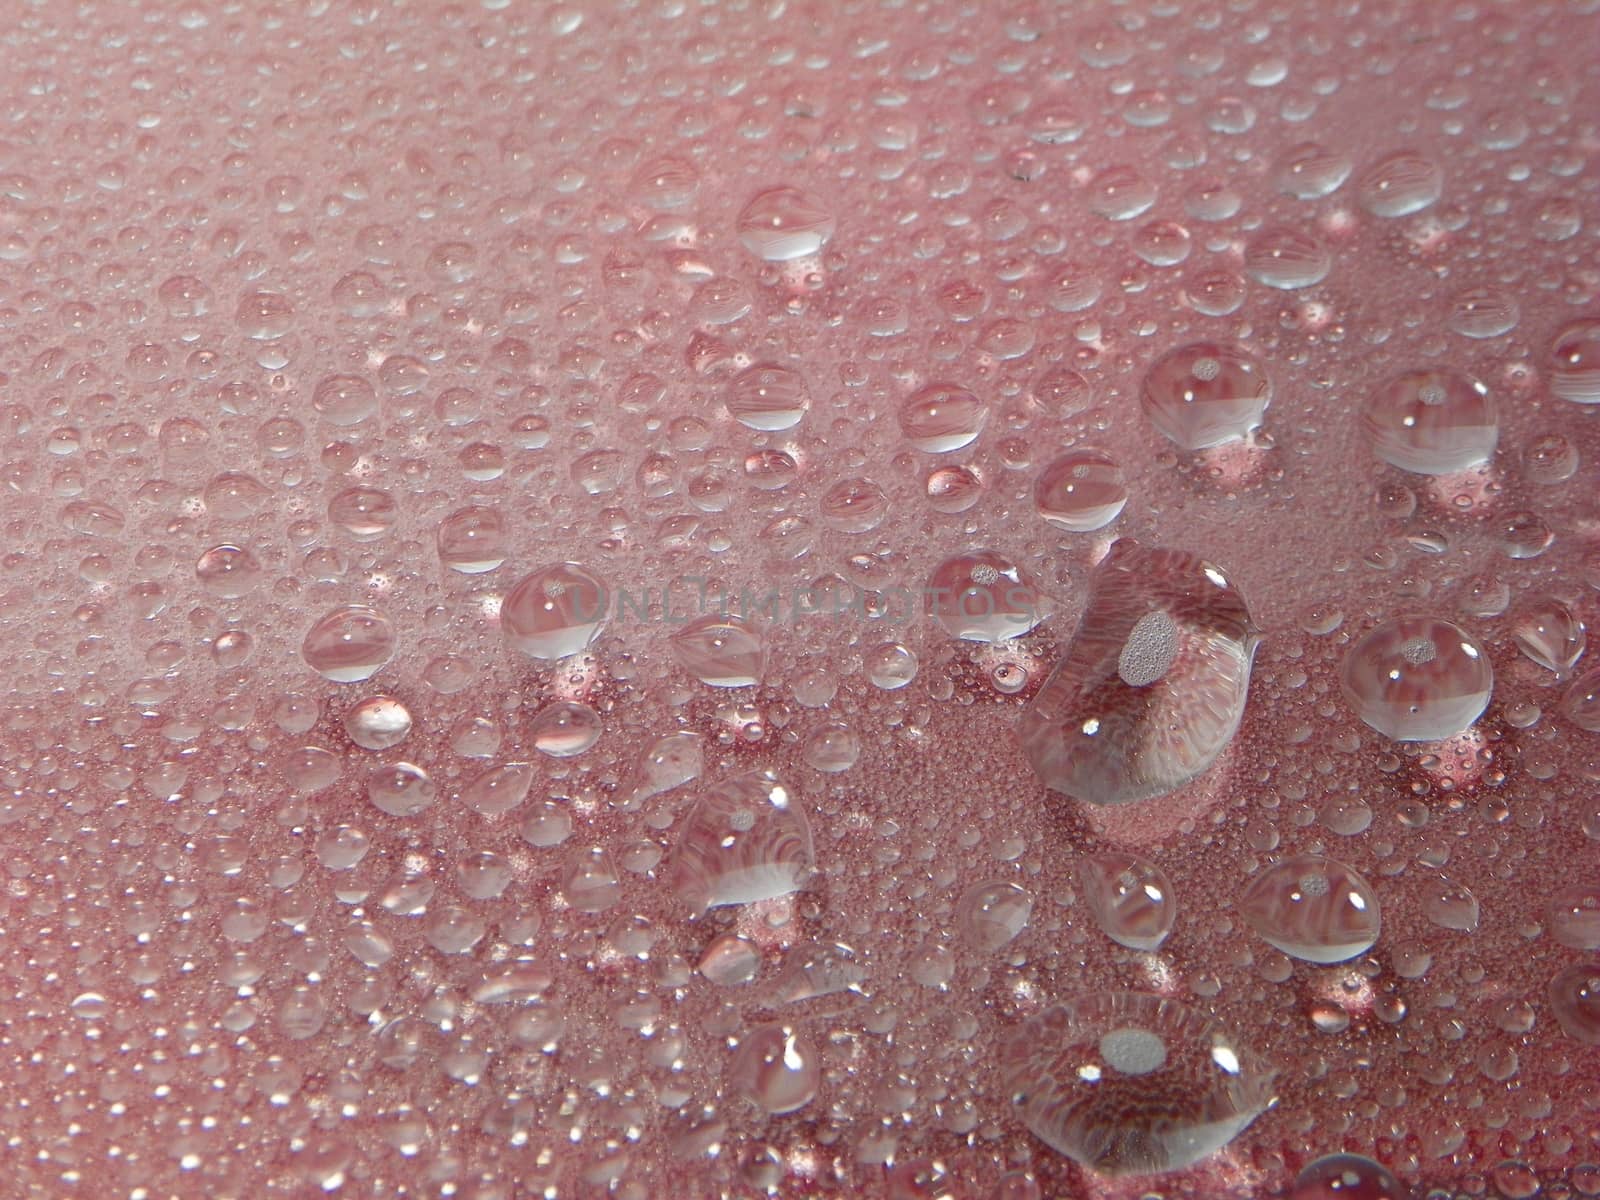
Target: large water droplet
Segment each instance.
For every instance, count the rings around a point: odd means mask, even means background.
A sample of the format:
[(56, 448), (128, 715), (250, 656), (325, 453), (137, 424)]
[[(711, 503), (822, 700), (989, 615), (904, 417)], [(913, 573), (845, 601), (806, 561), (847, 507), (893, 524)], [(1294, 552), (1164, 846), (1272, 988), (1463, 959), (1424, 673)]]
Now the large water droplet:
[(438, 554), (442, 564), (462, 574), (481, 574), (495, 569), (503, 563), (507, 555), (507, 539), (504, 521), (497, 509), (483, 505), (470, 505), (455, 511), (441, 520), (436, 539)]
[(1362, 1155), (1340, 1153), (1324, 1156), (1307, 1165), (1296, 1178), (1288, 1200), (1407, 1200), (1412, 1192), (1384, 1166)]
[(1155, 428), (1186, 450), (1201, 450), (1244, 437), (1260, 425), (1271, 398), (1271, 384), (1258, 361), (1235, 347), (1206, 342), (1187, 345), (1168, 352), (1151, 365), (1143, 381), (1142, 406)]
[(395, 634), (388, 620), (374, 608), (363, 605), (348, 605), (333, 610), (318, 621), (307, 633), (302, 645), (302, 656), (311, 667), (326, 678), (339, 683), (358, 682), (369, 678), (392, 658), (396, 643)]
[(1550, 353), (1550, 390), (1557, 397), (1578, 404), (1600, 404), (1600, 318), (1584, 317), (1563, 326), (1554, 339)]
[(1537, 597), (1519, 610), (1512, 628), (1513, 637), (1524, 654), (1535, 663), (1559, 675), (1565, 674), (1577, 664), (1586, 649), (1586, 630), (1584, 624), (1566, 603), (1552, 596)]
[(1170, 1171), (1185, 1167), (1221, 1149), (1272, 1103), (1274, 1071), (1215, 1022), (1173, 1000), (1139, 993), (1113, 992), (1091, 995), (1052, 1007), (1025, 1022), (1001, 1046), (1000, 1064), (1005, 1084), (1029, 1129), (1053, 1148), (1092, 1170), (1109, 1175)]
[(922, 388), (904, 402), (899, 412), (899, 423), (904, 436), (915, 448), (930, 453), (945, 453), (960, 449), (972, 443), (983, 429), (988, 409), (978, 397), (966, 389), (951, 383), (932, 383)]
[(1378, 900), (1367, 881), (1347, 865), (1319, 855), (1302, 855), (1282, 861), (1261, 871), (1249, 882), (1237, 904), (1241, 916), (1261, 938), (1290, 957), (1321, 964), (1342, 962), (1366, 952), (1377, 942), (1381, 921)]
[(956, 913), (957, 924), (965, 941), (980, 952), (991, 953), (1011, 943), (1027, 927), (1033, 907), (1032, 899), (1019, 884), (1001, 881), (974, 884), (963, 893), (957, 904)]
[(728, 1081), (730, 1090), (751, 1100), (767, 1113), (774, 1115), (793, 1112), (805, 1107), (816, 1095), (822, 1079), (820, 1055), (804, 1034), (789, 1026), (773, 1024), (756, 1028), (743, 1038), (730, 1063)]
[(1465, 933), (1475, 932), (1480, 920), (1480, 904), (1470, 889), (1441, 873), (1425, 881), (1423, 896), (1423, 911), (1428, 920), (1442, 928)]
[(369, 800), (379, 809), (394, 816), (408, 817), (423, 811), (433, 804), (437, 795), (436, 786), (425, 770), (411, 763), (398, 762), (374, 768), (367, 777), (367, 792)]
[(1165, 794), (1190, 781), (1210, 767), (1235, 734), (1242, 716), (1258, 637), (1243, 598), (1218, 568), (1187, 552), (1144, 547), (1129, 539), (1119, 539), (1094, 573), (1088, 606), (1063, 660), (1052, 671), (1024, 715), (1019, 728), (1023, 749), (1045, 786), (1093, 803), (1118, 804)]
[(778, 262), (814, 255), (831, 239), (837, 223), (832, 212), (813, 195), (791, 186), (780, 186), (760, 192), (749, 201), (737, 218), (737, 233), (740, 241), (749, 252), (764, 260)]
[(809, 823), (796, 793), (770, 771), (757, 771), (729, 779), (702, 794), (687, 815), (664, 873), (668, 886), (698, 912), (713, 907), (757, 902), (790, 894), (806, 883), (814, 869), (814, 851)]
[(1581, 729), (1593, 733), (1600, 733), (1600, 668), (1594, 668), (1587, 671), (1573, 682), (1562, 696), (1561, 709), (1565, 716)]
[(609, 597), (605, 584), (579, 564), (567, 562), (552, 565), (529, 574), (512, 587), (501, 605), (500, 619), (507, 642), (523, 653), (539, 659), (559, 659), (582, 651), (597, 639), (606, 620)]
[(1071, 532), (1088, 532), (1107, 526), (1120, 514), (1129, 497), (1121, 466), (1107, 454), (1093, 449), (1078, 449), (1066, 453), (1053, 460), (1041, 470), (1034, 489), (1035, 505), (1041, 517), (1052, 525)]
[(1547, 907), (1550, 932), (1555, 941), (1565, 946), (1581, 950), (1600, 950), (1600, 883), (1579, 882), (1560, 887), (1549, 900)]
[(1313, 286), (1326, 278), (1332, 266), (1332, 254), (1319, 239), (1304, 230), (1285, 226), (1268, 226), (1253, 236), (1246, 245), (1244, 257), (1245, 272), (1253, 279), (1267, 286), (1283, 290), (1293, 290)]
[(953, 637), (973, 641), (996, 643), (1024, 635), (1051, 612), (1052, 604), (1009, 558), (993, 550), (977, 550), (943, 560), (932, 572), (925, 589), (924, 610)]
[(1101, 930), (1114, 942), (1134, 950), (1151, 951), (1158, 949), (1170, 933), (1177, 915), (1177, 905), (1171, 882), (1159, 866), (1137, 856), (1120, 852), (1109, 852), (1084, 858), (1078, 865), (1078, 876), (1089, 908)]
[(1434, 741), (1451, 737), (1470, 727), (1487, 707), (1493, 687), (1493, 671), (1485, 648), (1458, 626), (1434, 617), (1409, 616), (1392, 619), (1376, 627), (1347, 651), (1342, 667), (1341, 682), (1346, 698), (1363, 722), (1389, 737), (1400, 741)]
[(1332, 193), (1346, 181), (1352, 170), (1351, 159), (1342, 152), (1330, 149), (1317, 142), (1302, 142), (1285, 151), (1275, 170), (1275, 182), (1281, 191), (1301, 199), (1317, 199)]
[(1404, 470), (1433, 475), (1448, 474), (1482, 464), (1491, 458), (1498, 440), (1498, 422), (1493, 401), (1483, 383), (1451, 368), (1408, 371), (1391, 377), (1369, 397), (1362, 411), (1362, 426), (1378, 457)]
[(1389, 154), (1368, 169), (1357, 183), (1357, 196), (1362, 206), (1373, 215), (1386, 218), (1396, 218), (1422, 211), (1437, 201), (1443, 192), (1444, 176), (1442, 168), (1430, 158), (1410, 149)]

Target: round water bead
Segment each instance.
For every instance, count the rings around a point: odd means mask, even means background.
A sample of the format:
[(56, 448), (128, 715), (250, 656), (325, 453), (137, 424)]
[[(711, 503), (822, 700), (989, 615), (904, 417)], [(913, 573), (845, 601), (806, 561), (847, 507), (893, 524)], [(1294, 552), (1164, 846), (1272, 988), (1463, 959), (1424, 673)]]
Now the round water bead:
[(1485, 648), (1458, 626), (1434, 617), (1404, 616), (1378, 625), (1347, 651), (1342, 667), (1341, 684), (1348, 702), (1366, 724), (1389, 737), (1401, 741), (1434, 741), (1449, 738), (1469, 728), (1487, 708), (1493, 686), (1493, 671)]
[(1600, 883), (1574, 883), (1561, 888), (1550, 898), (1547, 908), (1548, 923), (1552, 937), (1562, 945), (1581, 950), (1600, 950)]
[(408, 817), (421, 812), (433, 804), (437, 795), (436, 785), (425, 770), (411, 763), (397, 762), (376, 767), (367, 775), (367, 795), (372, 804), (384, 812), (395, 816)]
[(1354, 870), (1338, 861), (1318, 855), (1304, 855), (1286, 859), (1260, 872), (1251, 880), (1237, 904), (1241, 916), (1261, 938), (1290, 957), (1321, 964), (1343, 962), (1366, 952), (1376, 943), (1380, 930), (1379, 901), (1366, 880)]
[(1600, 318), (1584, 317), (1564, 325), (1554, 338), (1549, 357), (1550, 391), (1561, 399), (1580, 404), (1600, 404)]
[(394, 696), (378, 695), (365, 699), (347, 711), (344, 717), (344, 726), (348, 735), (356, 745), (369, 750), (384, 750), (398, 744), (408, 736), (412, 727), (412, 717), (405, 705)]
[(1357, 183), (1357, 197), (1362, 207), (1375, 216), (1390, 218), (1403, 217), (1423, 210), (1435, 203), (1442, 194), (1444, 183), (1443, 169), (1435, 161), (1413, 150), (1402, 150), (1384, 157), (1367, 170)]
[(1325, 1156), (1307, 1165), (1296, 1178), (1287, 1200), (1407, 1200), (1412, 1193), (1387, 1168), (1369, 1158), (1355, 1154), (1339, 1153)]
[(396, 643), (395, 633), (388, 619), (377, 610), (366, 605), (347, 605), (333, 610), (318, 621), (307, 633), (302, 645), (302, 655), (307, 664), (327, 679), (340, 683), (360, 682), (370, 677), (392, 658)]
[(1279, 290), (1294, 290), (1313, 286), (1325, 279), (1332, 267), (1332, 254), (1318, 238), (1305, 230), (1286, 226), (1268, 226), (1251, 237), (1244, 250), (1244, 267), (1246, 274), (1259, 283)]
[(823, 522), (832, 528), (844, 533), (857, 534), (869, 532), (878, 527), (888, 514), (889, 499), (880, 486), (869, 479), (853, 477), (838, 481), (826, 491), (819, 502), (819, 509)]
[(1120, 465), (1106, 453), (1092, 449), (1077, 449), (1059, 456), (1043, 468), (1036, 482), (1034, 492), (1035, 505), (1041, 517), (1055, 527), (1072, 532), (1090, 532), (1108, 525), (1120, 514), (1129, 497)]
[(1567, 1037), (1587, 1045), (1600, 1045), (1600, 964), (1581, 962), (1566, 966), (1551, 979), (1547, 989), (1549, 1004), (1558, 1024)]
[(1088, 605), (1063, 658), (1046, 679), (1021, 719), (1019, 735), (1033, 769), (1048, 787), (1091, 803), (1118, 804), (1163, 795), (1189, 782), (1211, 766), (1235, 734), (1243, 713), (1252, 663), (1259, 639), (1244, 600), (1219, 568), (1185, 551), (1145, 547), (1127, 538), (1117, 540), (1093, 574)]
[(515, 584), (503, 600), (499, 617), (506, 639), (514, 648), (532, 657), (554, 661), (588, 648), (601, 633), (607, 614), (609, 594), (604, 583), (578, 563), (558, 563), (531, 573)]
[(790, 1026), (772, 1024), (752, 1029), (741, 1041), (730, 1062), (728, 1080), (730, 1090), (752, 1101), (768, 1114), (775, 1115), (794, 1112), (804, 1107), (815, 1097), (822, 1081), (822, 1058), (807, 1037)]
[(777, 364), (765, 363), (749, 367), (734, 378), (724, 401), (731, 416), (748, 428), (759, 431), (780, 431), (792, 428), (804, 417), (810, 402), (805, 379), (798, 371)]
[(1177, 906), (1171, 882), (1159, 866), (1134, 855), (1118, 852), (1108, 852), (1084, 858), (1078, 863), (1077, 873), (1089, 908), (1101, 930), (1114, 942), (1134, 950), (1155, 951), (1165, 941), (1175, 922)]
[(956, 919), (963, 938), (973, 948), (983, 952), (994, 952), (1009, 944), (1025, 929), (1031, 916), (1033, 900), (1019, 884), (1003, 881), (992, 881), (973, 885), (962, 894), (956, 906)]
[(1362, 411), (1362, 427), (1377, 456), (1395, 467), (1421, 474), (1444, 475), (1486, 463), (1495, 451), (1499, 431), (1495, 406), (1486, 386), (1454, 368), (1409, 370), (1391, 377), (1369, 397)]
[(890, 642), (881, 644), (868, 651), (863, 660), (865, 672), (870, 683), (881, 690), (892, 691), (906, 687), (915, 679), (919, 665), (918, 657), (914, 651), (900, 643)]
[(441, 520), (436, 536), (437, 552), (442, 565), (463, 574), (481, 574), (498, 568), (506, 558), (508, 541), (504, 521), (498, 510), (484, 505), (469, 505), (453, 512)]
[(766, 261), (781, 262), (814, 255), (831, 239), (836, 228), (836, 219), (833, 213), (813, 195), (793, 186), (779, 186), (762, 191), (753, 197), (738, 215), (736, 229), (740, 242), (750, 253)]
[(671, 636), (670, 642), (674, 657), (683, 668), (703, 683), (717, 687), (732, 688), (753, 686), (759, 681), (765, 669), (766, 657), (765, 640), (758, 626), (742, 618), (712, 613), (689, 622)]
[(988, 413), (986, 405), (970, 391), (955, 384), (938, 382), (923, 387), (903, 403), (898, 415), (900, 428), (907, 441), (917, 449), (930, 453), (946, 453), (966, 447), (976, 439), (984, 426)]
[(1024, 576), (1020, 568), (1007, 557), (993, 550), (978, 550), (948, 558), (935, 568), (925, 588), (924, 611), (952, 636), (965, 640), (995, 643), (1024, 635), (1042, 621), (1053, 608), (1049, 600)]
[(1179, 1170), (1221, 1149), (1273, 1102), (1274, 1070), (1218, 1024), (1176, 1001), (1145, 993), (1101, 992), (1056, 1004), (1021, 1024), (1000, 1047), (1000, 1068), (1005, 1086), (1028, 1128), (1048, 1145), (1087, 1168), (1108, 1176)]
[(590, 706), (576, 701), (556, 701), (541, 709), (530, 722), (529, 731), (533, 746), (540, 752), (551, 757), (564, 758), (581, 755), (593, 746), (602, 732), (602, 719)]
[(1273, 390), (1264, 370), (1255, 358), (1236, 348), (1203, 341), (1174, 349), (1154, 362), (1145, 376), (1141, 394), (1144, 411), (1158, 431), (1186, 450), (1202, 450), (1244, 437), (1261, 424)]

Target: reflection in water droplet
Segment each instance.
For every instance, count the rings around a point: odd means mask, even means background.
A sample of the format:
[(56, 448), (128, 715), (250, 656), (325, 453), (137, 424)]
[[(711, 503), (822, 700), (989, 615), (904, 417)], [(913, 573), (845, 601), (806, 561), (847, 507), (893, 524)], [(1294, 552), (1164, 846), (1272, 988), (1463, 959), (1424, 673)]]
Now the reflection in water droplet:
[(600, 634), (607, 615), (609, 594), (604, 583), (577, 563), (559, 563), (531, 573), (512, 587), (503, 600), (499, 616), (506, 640), (523, 654), (542, 659), (558, 659), (580, 652), (592, 644)]
[(1400, 617), (1375, 627), (1346, 652), (1340, 680), (1347, 700), (1365, 723), (1392, 739), (1404, 741), (1433, 741), (1449, 738), (1469, 728), (1486, 709), (1494, 685), (1493, 671), (1485, 648), (1456, 625), (1434, 617)]
[(1363, 174), (1357, 185), (1357, 196), (1362, 206), (1376, 217), (1396, 218), (1422, 211), (1437, 201), (1443, 192), (1444, 176), (1442, 168), (1431, 159), (1415, 151), (1405, 150), (1393, 153), (1378, 161)]
[(1052, 525), (1071, 532), (1089, 532), (1107, 526), (1120, 514), (1129, 497), (1120, 465), (1107, 454), (1090, 448), (1070, 451), (1053, 460), (1041, 470), (1034, 489), (1035, 506), (1040, 516)]
[(1246, 273), (1259, 283), (1281, 290), (1293, 290), (1309, 287), (1324, 281), (1332, 266), (1332, 255), (1325, 245), (1313, 235), (1303, 230), (1284, 226), (1269, 226), (1251, 237), (1245, 248), (1244, 265)]
[(751, 254), (768, 261), (783, 262), (816, 254), (832, 237), (836, 227), (835, 216), (819, 200), (810, 194), (792, 186), (780, 186), (759, 193), (748, 202), (737, 218), (737, 233), (740, 241)]
[(1458, 293), (1453, 299), (1447, 322), (1451, 330), (1462, 336), (1478, 340), (1494, 338), (1509, 332), (1516, 326), (1520, 318), (1520, 306), (1513, 296), (1495, 289), (1476, 287)]
[(710, 614), (691, 621), (670, 637), (672, 651), (679, 664), (694, 677), (711, 686), (730, 688), (753, 686), (760, 681), (766, 662), (765, 641), (758, 626), (739, 617)]
[(904, 402), (899, 412), (899, 425), (907, 441), (917, 449), (930, 453), (946, 453), (966, 447), (977, 438), (985, 423), (988, 413), (985, 404), (967, 389), (948, 383), (933, 383), (922, 388)]
[(601, 717), (590, 706), (574, 701), (557, 701), (541, 709), (529, 723), (529, 734), (534, 746), (538, 751), (551, 757), (566, 758), (583, 754), (593, 746), (602, 732)]
[(1001, 1046), (1000, 1065), (1004, 1084), (1028, 1128), (1045, 1143), (1089, 1169), (1109, 1176), (1179, 1170), (1221, 1149), (1273, 1102), (1273, 1070), (1217, 1024), (1174, 1000), (1138, 993), (1104, 992), (1056, 1005), (1023, 1023)]
[(308, 665), (326, 678), (339, 683), (359, 682), (370, 677), (392, 658), (396, 643), (395, 634), (388, 620), (374, 608), (362, 605), (348, 605), (333, 610), (318, 621), (307, 633), (302, 645), (302, 655)]
[(1408, 371), (1391, 377), (1370, 396), (1362, 410), (1362, 426), (1378, 458), (1404, 470), (1433, 475), (1449, 474), (1488, 462), (1495, 449), (1499, 431), (1495, 407), (1486, 386), (1453, 368)]
[(1242, 717), (1254, 654), (1259, 640), (1242, 597), (1217, 567), (1182, 551), (1146, 548), (1129, 539), (1119, 539), (1094, 573), (1089, 603), (1064, 659), (1053, 669), (1023, 717), (1018, 734), (1034, 770), (1047, 787), (1093, 803), (1118, 804), (1162, 795), (1190, 781), (1210, 767), (1231, 740)]
[(1382, 1165), (1362, 1155), (1339, 1153), (1325, 1156), (1307, 1165), (1297, 1176), (1287, 1200), (1408, 1200), (1412, 1191)]
[(1550, 390), (1555, 396), (1573, 403), (1589, 405), (1600, 404), (1600, 318), (1585, 317), (1563, 326), (1554, 339), (1549, 356)]
[(732, 381), (725, 402), (730, 415), (748, 428), (760, 431), (780, 431), (792, 428), (804, 417), (810, 402), (804, 377), (799, 372), (784, 366), (768, 363), (748, 367)]
[(896, 690), (906, 687), (915, 679), (919, 663), (917, 655), (907, 647), (898, 643), (891, 642), (882, 644), (868, 651), (864, 657), (864, 667), (869, 681), (876, 687), (883, 690)]
[(357, 746), (373, 751), (387, 749), (405, 740), (412, 728), (411, 714), (402, 702), (393, 696), (379, 695), (365, 698), (345, 713), (344, 722), (346, 732)]
[(463, 574), (479, 574), (494, 570), (503, 563), (507, 555), (507, 535), (504, 522), (498, 510), (484, 505), (468, 505), (441, 519), (436, 536), (437, 551), (442, 565)]
[(816, 1095), (822, 1081), (821, 1058), (807, 1036), (789, 1026), (774, 1024), (755, 1028), (743, 1038), (730, 1063), (728, 1077), (729, 1090), (751, 1100), (767, 1113), (774, 1115), (794, 1112), (808, 1105)]
[(1119, 852), (1107, 852), (1080, 860), (1077, 871), (1087, 904), (1101, 930), (1114, 942), (1134, 950), (1151, 951), (1158, 949), (1170, 933), (1177, 915), (1177, 906), (1171, 882), (1158, 865), (1133, 855)]
[(1237, 348), (1207, 342), (1187, 345), (1168, 352), (1151, 365), (1143, 382), (1141, 397), (1144, 411), (1157, 430), (1186, 450), (1202, 450), (1244, 437), (1260, 425), (1271, 398), (1271, 384), (1257, 360)]
[(1352, 163), (1347, 155), (1315, 142), (1301, 142), (1288, 149), (1279, 160), (1275, 172), (1275, 181), (1281, 191), (1301, 199), (1318, 199), (1335, 191), (1347, 180), (1352, 170)]
[(1262, 939), (1289, 956), (1320, 964), (1342, 962), (1368, 951), (1379, 938), (1381, 920), (1378, 899), (1365, 879), (1347, 865), (1319, 855), (1304, 855), (1284, 860), (1258, 873), (1246, 887), (1237, 904), (1241, 916)]
[(753, 903), (790, 894), (803, 885), (814, 871), (814, 853), (809, 823), (797, 794), (771, 771), (759, 771), (732, 778), (703, 792), (685, 818), (665, 870), (667, 885), (697, 911), (718, 906)]
[(993, 550), (978, 550), (946, 559), (935, 568), (925, 588), (924, 610), (952, 637), (972, 641), (996, 643), (1025, 635), (1049, 614), (1053, 606), (1010, 559)]
[(405, 817), (413, 816), (431, 806), (436, 798), (436, 787), (426, 771), (412, 763), (399, 762), (372, 768), (367, 777), (367, 796), (374, 806), (391, 815)]

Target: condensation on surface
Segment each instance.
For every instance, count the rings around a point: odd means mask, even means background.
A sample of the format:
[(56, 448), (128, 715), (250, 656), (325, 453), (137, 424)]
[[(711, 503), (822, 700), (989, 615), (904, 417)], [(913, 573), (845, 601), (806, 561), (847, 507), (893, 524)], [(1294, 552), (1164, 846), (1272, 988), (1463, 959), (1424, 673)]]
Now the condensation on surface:
[[(1266, 1195), (1598, 1195), (1600, 673), (1585, 652), (1600, 576), (1593, 498), (1600, 455), (1599, 12), (1593, 0), (1427, 4), (900, 4), (897, 0), (17, 3), (0, 20), (0, 647), (7, 668), (0, 712), (0, 1134), (9, 1196), (710, 1196), (1240, 1198)], [(1072, 759), (1066, 725), (1028, 731), (1039, 712), (1105, 722), (1101, 757)], [(1113, 613), (1090, 597), (1107, 570), (1122, 572)], [(1121, 563), (1116, 539), (1183, 556)]]

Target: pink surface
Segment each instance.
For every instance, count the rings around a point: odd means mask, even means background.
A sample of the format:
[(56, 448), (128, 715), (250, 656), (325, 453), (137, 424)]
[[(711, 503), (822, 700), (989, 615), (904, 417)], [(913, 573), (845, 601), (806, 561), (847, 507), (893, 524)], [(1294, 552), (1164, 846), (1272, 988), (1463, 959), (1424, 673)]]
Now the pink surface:
[[(1255, 1197), (1284, 1190), (1311, 1159), (1343, 1150), (1379, 1159), (1416, 1194), (1600, 1195), (1600, 997), (1574, 998), (1600, 947), (1600, 719), (1580, 625), (1598, 612), (1596, 333), (1559, 334), (1600, 309), (1600, 16), (1594, 3), (1086, 5), (924, 3), (12, 4), (0, 11), (0, 521), (0, 641), (9, 683), (0, 730), (0, 1132), (7, 1196), (910, 1197)], [(1118, 535), (1197, 554), (1225, 569), (1262, 636), (1240, 729), (1207, 772), (1170, 794), (1105, 808), (1044, 790), (1020, 748), (1017, 720), (1073, 637), (1095, 564)], [(1189, 1170), (1112, 1178), (1080, 1167), (1034, 1136), (1012, 1103), (1002, 1050), (1052, 1006), (1126, 990), (1172, 999), (1273, 1067), (1275, 1105)], [(1347, 648), (1397, 616), (1452, 621), (1487, 651), (1495, 682), (1482, 718), (1447, 742), (1397, 742), (1358, 720), (1339, 685)], [(1332, 966), (1287, 956), (1259, 933), (1255, 876), (1307, 853), (1358, 871), (1382, 905), (1376, 943)], [(1141, 392), (1152, 363), (1193, 342), (1239, 347), (1271, 381), (1264, 416), (1232, 393), (1192, 423)], [(1096, 449), (1121, 468), (1127, 506), (1097, 533), (1045, 521), (1035, 485), (1064, 450)], [(1106, 856), (1133, 854), (1164, 872), (1163, 913), (1108, 909)], [(1154, 669), (1181, 741), (1193, 657), (1182, 647)], [(975, 617), (926, 583), (1020, 588)], [(752, 598), (749, 621), (710, 621), (717, 594)], [(592, 629), (581, 618), (592, 580), (611, 603)], [(1395, 379), (1453, 371), (1426, 396)], [(1301, 1197), (1369, 1194), (1308, 1179)]]

